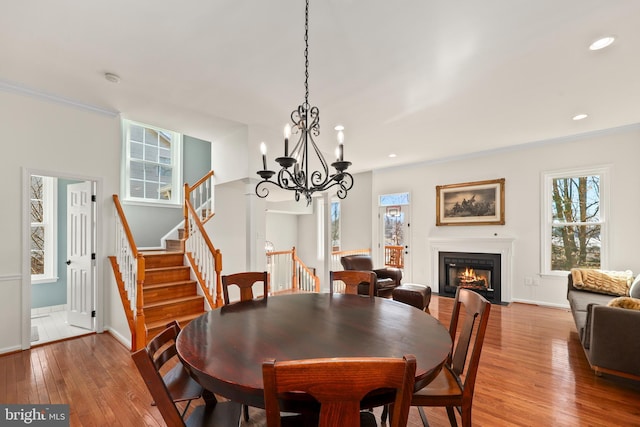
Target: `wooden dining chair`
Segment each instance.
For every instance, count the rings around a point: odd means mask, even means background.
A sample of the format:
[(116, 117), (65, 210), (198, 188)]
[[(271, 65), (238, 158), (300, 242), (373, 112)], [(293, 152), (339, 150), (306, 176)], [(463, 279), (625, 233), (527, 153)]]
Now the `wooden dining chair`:
[[(218, 402), (213, 394), (205, 392), (206, 404), (194, 407), (186, 419), (182, 419), (185, 414), (180, 413), (157, 365), (149, 348), (145, 347), (133, 353), (132, 357), (154, 401), (164, 420), (168, 426), (209, 427), (227, 427), (232, 425), (236, 426), (240, 424), (241, 404), (233, 402)], [(166, 334), (170, 336), (174, 334), (175, 328), (171, 326), (166, 329), (160, 335)]]
[(415, 377), (416, 361), (414, 355), (406, 355), (402, 358), (330, 358), (284, 361), (267, 360), (262, 364), (267, 427), (281, 427), (281, 419), (279, 397), (287, 393), (306, 393), (319, 402), (320, 406), (318, 427), (377, 426), (373, 413), (361, 410), (361, 400), (370, 392), (380, 389), (395, 390), (394, 408), (390, 427), (406, 426)]
[(329, 292), (332, 293), (336, 292), (336, 288), (334, 285), (334, 281), (341, 281), (345, 284), (344, 293), (358, 295), (363, 286), (367, 286), (368, 290), (367, 294), (371, 297), (374, 297), (376, 280), (376, 273), (369, 271), (343, 270), (345, 271), (330, 271), (330, 287)]
[(183, 416), (189, 407), (191, 401), (198, 399), (203, 395), (203, 387), (192, 378), (178, 358), (175, 342), (178, 335), (181, 329), (178, 321), (173, 321), (166, 325), (167, 328), (150, 340), (146, 347), (146, 351), (150, 356), (156, 369), (160, 372), (164, 372), (162, 378), (174, 403), (187, 402), (182, 414)]
[[(253, 289), (254, 283), (263, 282), (263, 298), (267, 300), (269, 287), (267, 271), (264, 272), (244, 272), (227, 275), (222, 276), (222, 284), (224, 305), (230, 304), (229, 293), (229, 286), (238, 286), (240, 293), (240, 302), (254, 299)], [(249, 421), (249, 411), (247, 406), (243, 404), (244, 421)]]
[(225, 304), (230, 304), (228, 287), (234, 285), (238, 287), (240, 291), (240, 301), (244, 301), (254, 299), (253, 288), (254, 284), (258, 282), (263, 282), (263, 298), (267, 299), (269, 286), (267, 272), (242, 272), (223, 276), (222, 277), (223, 300)]
[[(429, 426), (423, 407), (446, 407), (451, 426), (457, 426), (455, 410), (460, 414), (462, 426), (471, 426), (471, 411), (476, 377), (482, 348), (489, 317), (491, 305), (486, 299), (479, 294), (471, 290), (459, 287), (456, 293), (449, 331), (454, 345), (454, 350), (439, 375), (430, 383), (422, 389), (413, 394), (411, 405), (417, 406), (424, 426)], [(458, 328), (460, 321), (462, 325)], [(456, 343), (456, 334), (458, 338)]]

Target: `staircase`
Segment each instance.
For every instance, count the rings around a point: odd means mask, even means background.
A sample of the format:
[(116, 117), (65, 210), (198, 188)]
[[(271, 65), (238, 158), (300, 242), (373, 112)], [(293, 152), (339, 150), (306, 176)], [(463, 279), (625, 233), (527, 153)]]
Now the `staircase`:
[(141, 251), (145, 259), (145, 280), (143, 286), (143, 294), (145, 321), (147, 332), (147, 342), (166, 327), (169, 321), (176, 320), (183, 326), (205, 312), (204, 296), (198, 294), (198, 283), (190, 278), (190, 267), (184, 264), (184, 252), (160, 251)]

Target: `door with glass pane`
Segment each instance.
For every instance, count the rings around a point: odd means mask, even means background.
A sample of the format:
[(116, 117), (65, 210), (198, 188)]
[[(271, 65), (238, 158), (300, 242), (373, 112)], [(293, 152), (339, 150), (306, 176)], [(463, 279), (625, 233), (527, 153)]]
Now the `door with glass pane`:
[(385, 195), (379, 197), (380, 238), (381, 252), (383, 256), (382, 262), (386, 266), (400, 268), (403, 270), (403, 281), (407, 282), (411, 280), (410, 255), (410, 216), (409, 193), (401, 193), (397, 194)]

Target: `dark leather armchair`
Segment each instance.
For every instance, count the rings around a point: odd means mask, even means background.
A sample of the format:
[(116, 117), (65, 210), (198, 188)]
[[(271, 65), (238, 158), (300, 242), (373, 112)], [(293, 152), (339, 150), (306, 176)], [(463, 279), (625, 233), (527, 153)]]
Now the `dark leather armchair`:
[[(341, 264), (345, 270), (351, 270), (372, 271), (376, 273), (377, 277), (376, 285), (374, 291), (374, 296), (387, 296), (391, 294), (392, 290), (401, 284), (402, 274), (402, 269), (388, 267), (374, 270), (371, 256), (359, 254), (361, 255), (349, 255), (341, 258)], [(358, 294), (368, 295), (368, 290), (365, 284), (359, 286)]]

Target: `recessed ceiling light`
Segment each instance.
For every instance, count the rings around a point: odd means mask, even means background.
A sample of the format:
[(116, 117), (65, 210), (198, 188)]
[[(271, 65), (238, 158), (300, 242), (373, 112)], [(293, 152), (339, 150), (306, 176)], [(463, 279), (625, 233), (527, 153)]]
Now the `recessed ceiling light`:
[(105, 79), (110, 82), (115, 83), (119, 83), (120, 81), (120, 77), (117, 75), (116, 74), (107, 72), (107, 73), (104, 74)]
[(578, 114), (573, 117), (574, 122), (575, 121), (583, 120), (589, 116), (586, 114)]
[(613, 43), (615, 39), (615, 38), (611, 36), (607, 36), (599, 39), (593, 42), (589, 47), (590, 50), (599, 50), (607, 47)]
[(397, 157), (398, 156), (394, 153), (392, 153), (388, 155), (388, 157), (393, 158)]
[(342, 131), (344, 130), (344, 126), (342, 125), (336, 125), (334, 128), (334, 130), (338, 131)]

